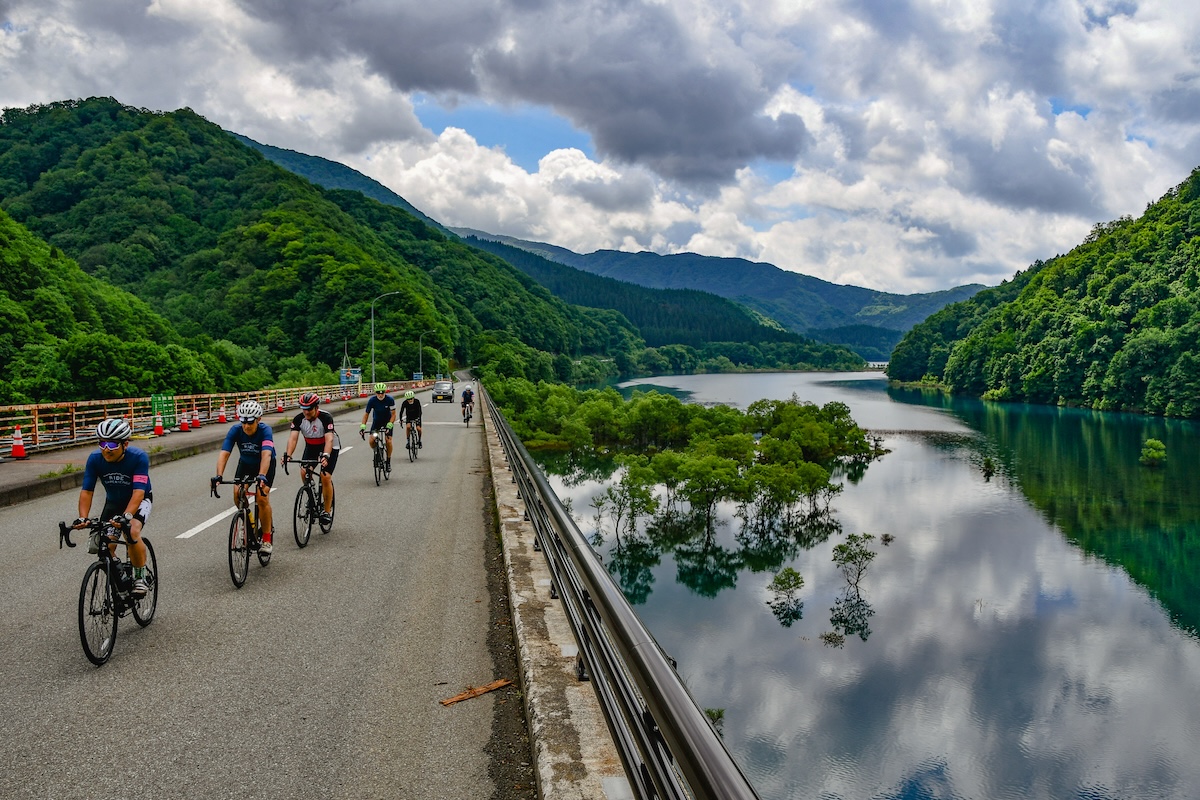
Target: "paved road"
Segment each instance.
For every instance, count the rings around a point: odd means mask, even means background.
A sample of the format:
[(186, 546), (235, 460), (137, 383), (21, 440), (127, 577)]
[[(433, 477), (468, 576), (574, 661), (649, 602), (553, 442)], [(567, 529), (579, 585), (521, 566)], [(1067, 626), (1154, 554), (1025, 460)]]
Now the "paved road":
[[(80, 649), (76, 619), (79, 583), (90, 558), (84, 548), (58, 550), (56, 523), (75, 516), (75, 490), (0, 509), (0, 534), (6, 556), (0, 563), (0, 672), (6, 680), (0, 699), (1, 798), (483, 798), (493, 795), (485, 752), (492, 724), (493, 703), (507, 701), (502, 691), (444, 708), (437, 701), (496, 678), (486, 644), (489, 600), (483, 565), (484, 466), (481, 429), (461, 425), (457, 404), (425, 405), (425, 446), (416, 464), (409, 464), (398, 439), (391, 482), (375, 487), (367, 446), (356, 436), (360, 410), (344, 414), (343, 451), (335, 476), (338, 500), (335, 527), (299, 551), (290, 534), (290, 508), (299, 478), (278, 473), (275, 495), (277, 546), (269, 567), (253, 565), (244, 589), (234, 590), (227, 573), (226, 546), (228, 494), (220, 501), (207, 495), (215, 452), (152, 467), (155, 507), (146, 532), (156, 551), (163, 580), (157, 617), (147, 629), (123, 619), (114, 654), (105, 667), (92, 667)], [(176, 536), (212, 520), (190, 539)]]

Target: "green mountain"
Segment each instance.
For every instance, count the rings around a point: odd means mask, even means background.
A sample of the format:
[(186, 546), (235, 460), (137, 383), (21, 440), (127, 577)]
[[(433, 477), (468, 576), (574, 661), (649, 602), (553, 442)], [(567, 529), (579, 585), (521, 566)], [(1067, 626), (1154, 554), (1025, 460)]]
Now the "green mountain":
[[(692, 290), (657, 290), (598, 276), (566, 266), (552, 254), (561, 249), (546, 245), (548, 255), (544, 258), (526, 248), (509, 247), (486, 236), (466, 236), (467, 244), (500, 256), (568, 303), (591, 308), (613, 310), (632, 322), (648, 345), (655, 347), (676, 345), (707, 350), (693, 358), (674, 359), (675, 369), (695, 369), (703, 362), (740, 352), (743, 366), (791, 368), (811, 367), (849, 369), (862, 364), (850, 349), (839, 345), (837, 330), (809, 340), (784, 331), (777, 322), (755, 311), (709, 293)], [(453, 237), (454, 233), (420, 213), (404, 198), (370, 178), (346, 166), (322, 158), (264, 145), (237, 134), (232, 134), (279, 165), (324, 188), (358, 191), (385, 204), (401, 207)], [(887, 359), (879, 341), (885, 341), (888, 352), (900, 335), (899, 331), (876, 331), (872, 345), (862, 348), (869, 358)], [(784, 343), (788, 346), (769, 348), (771, 354), (709, 347), (726, 342)], [(623, 370), (649, 372), (664, 369), (663, 362), (652, 355), (649, 361), (623, 365)], [(861, 338), (861, 332), (847, 337), (852, 342)]]
[(227, 132), (233, 137), (263, 154), (267, 159), (319, 186), (329, 189), (341, 189), (359, 192), (381, 203), (401, 208), (427, 225), (450, 235), (450, 230), (417, 209), (405, 199), (382, 184), (343, 164), (316, 156), (309, 155), (260, 143), (236, 132)]
[(201, 391), (212, 382), (206, 361), (186, 346), (167, 321), (141, 299), (84, 273), (75, 262), (35, 236), (0, 210), (0, 403), (26, 403), (48, 394), (60, 398), (95, 397), (97, 389), (103, 396), (146, 394), (164, 390)]
[(881, 342), (894, 339), (897, 331), (904, 331), (949, 304), (967, 298), (984, 287), (972, 284), (934, 293), (903, 295), (835, 284), (767, 264), (735, 258), (719, 258), (688, 253), (664, 256), (648, 252), (631, 253), (607, 250), (582, 255), (560, 247), (471, 230), (455, 228), (456, 233), (502, 242), (584, 271), (653, 288), (699, 290), (726, 297), (755, 310), (796, 332), (806, 333), (813, 329), (832, 330), (849, 327), (860, 341), (865, 327), (881, 329), (877, 339)]
[(1084, 242), (1069, 253), (1035, 264), (1008, 282), (946, 308), (912, 329), (897, 347), (889, 366), (889, 376), (900, 381), (930, 380), (945, 383), (953, 392), (1000, 400), (1012, 400), (1185, 417), (1200, 417), (1200, 173), (1199, 169), (1135, 219), (1125, 218), (1096, 226)]
[(277, 377), (289, 368), (340, 363), (345, 351), (358, 366), (370, 363), (372, 311), (377, 368), (383, 377), (404, 377), (421, 363), (431, 372), (503, 352), (509, 371), (536, 378), (568, 378), (580, 358), (601, 357), (630, 365), (644, 346), (635, 328), (616, 313), (568, 305), (503, 260), (469, 247), (397, 207), (372, 200), (357, 192), (323, 189), (282, 168), (189, 110), (157, 114), (124, 106), (108, 97), (5, 110), (0, 120), (0, 209), (94, 276), (142, 299), (167, 319), (191, 350), (239, 359), (248, 352)]

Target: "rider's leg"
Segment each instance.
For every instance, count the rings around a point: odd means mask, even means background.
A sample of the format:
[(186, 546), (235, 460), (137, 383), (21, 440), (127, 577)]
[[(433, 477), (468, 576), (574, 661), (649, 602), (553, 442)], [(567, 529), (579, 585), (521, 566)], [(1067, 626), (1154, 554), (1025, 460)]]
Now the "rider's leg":
[(390, 462), (393, 452), (393, 437), (390, 431), (386, 437), (386, 449), (388, 461)]
[(271, 541), (271, 534), (273, 518), (273, 514), (268, 495), (271, 487), (260, 485), (257, 491), (257, 499), (258, 515), (261, 526), (263, 540), (268, 542)]
[(331, 476), (324, 472), (320, 475), (323, 489), (324, 511), (328, 513), (332, 510), (334, 488)]
[(132, 543), (128, 548), (128, 555), (131, 565), (136, 569), (143, 568), (146, 566), (148, 558), (148, 552), (140, 537), (143, 526), (141, 520), (135, 518), (130, 522), (129, 531), (129, 535)]
[(422, 436), (422, 426), (419, 421), (416, 426), (417, 430), (417, 437), (418, 447), (423, 447)]

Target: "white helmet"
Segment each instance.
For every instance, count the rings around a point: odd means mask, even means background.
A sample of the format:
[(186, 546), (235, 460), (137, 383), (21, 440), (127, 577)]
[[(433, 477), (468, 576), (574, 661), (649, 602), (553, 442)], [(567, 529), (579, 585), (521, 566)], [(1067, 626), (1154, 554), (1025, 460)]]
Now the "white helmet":
[(238, 405), (236, 411), (236, 416), (243, 422), (247, 422), (255, 420), (261, 417), (264, 413), (261, 404), (253, 400), (245, 400)]
[(124, 441), (129, 439), (132, 433), (131, 428), (127, 421), (122, 418), (107, 418), (98, 424), (96, 430), (96, 434), (101, 441)]

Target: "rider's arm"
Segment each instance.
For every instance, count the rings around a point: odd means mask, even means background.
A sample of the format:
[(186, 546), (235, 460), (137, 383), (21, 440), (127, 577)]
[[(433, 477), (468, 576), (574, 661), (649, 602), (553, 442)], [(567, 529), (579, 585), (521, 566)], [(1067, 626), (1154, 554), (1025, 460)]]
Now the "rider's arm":
[(124, 512), (126, 516), (131, 518), (137, 511), (145, 496), (145, 489), (135, 489), (132, 493), (128, 504)]
[(324, 454), (328, 456), (332, 454), (334, 439), (334, 432), (330, 430), (325, 432), (324, 441)]
[(78, 501), (78, 518), (85, 519), (88, 517), (92, 503), (94, 492), (93, 490), (81, 490)]
[(226, 467), (229, 458), (231, 453), (227, 450), (221, 450), (218, 455), (216, 469), (216, 475), (222, 476)]
[(270, 468), (271, 463), (275, 456), (274, 442), (269, 427), (260, 445), (260, 452), (261, 454), (259, 475), (266, 475)]

